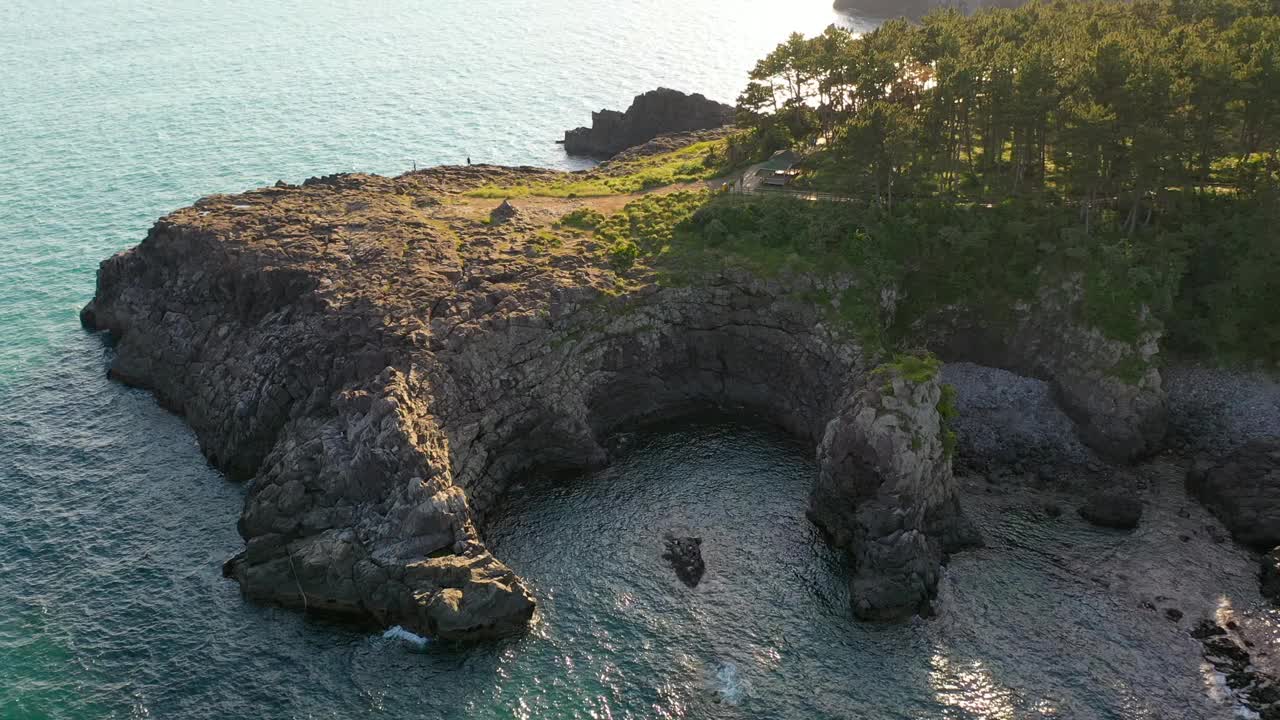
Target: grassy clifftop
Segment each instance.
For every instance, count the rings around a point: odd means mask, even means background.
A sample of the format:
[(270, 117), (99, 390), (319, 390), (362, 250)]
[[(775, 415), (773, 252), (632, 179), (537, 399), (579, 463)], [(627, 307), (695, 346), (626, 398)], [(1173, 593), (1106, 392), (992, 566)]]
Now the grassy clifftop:
[[(1280, 13), (1270, 0), (1088, 0), (1081, 2), (1032, 2), (1012, 10), (932, 13), (917, 25), (894, 21), (860, 37), (834, 27), (815, 37), (793, 36), (757, 64), (739, 101), (739, 122), (747, 130), (734, 144), (761, 152), (790, 145), (805, 153), (798, 186), (835, 193), (839, 202), (815, 202), (788, 196), (725, 197), (714, 193), (678, 192), (638, 199), (589, 223), (617, 271), (650, 265), (674, 280), (707, 264), (740, 263), (760, 273), (840, 274), (861, 279), (856, 286), (821, 299), (842, 326), (890, 346), (919, 319), (947, 305), (964, 305), (994, 319), (1048, 287), (1078, 285), (1080, 321), (1117, 340), (1131, 341), (1162, 326), (1167, 351), (1275, 368), (1280, 361), (1280, 238)], [(732, 166), (726, 148), (693, 147), (684, 155), (648, 159), (607, 180), (527, 189), (528, 194), (611, 194), (712, 177)], [(898, 297), (890, 316), (882, 312), (879, 294), (889, 289)]]
[[(929, 201), (902, 203), (890, 210), (869, 201), (817, 202), (783, 196), (731, 196), (705, 191), (645, 195), (612, 214), (579, 213), (561, 218), (564, 225), (589, 229), (603, 246), (613, 268), (623, 274), (641, 266), (660, 271), (669, 283), (708, 267), (739, 264), (765, 275), (800, 273), (852, 276), (861, 282), (834, 296), (813, 299), (830, 307), (834, 321), (862, 338), (888, 346), (909, 336), (913, 323), (940, 308), (957, 304), (977, 309), (995, 321), (1017, 303), (1033, 301), (1039, 288), (1067, 282), (1083, 284), (1082, 320), (1116, 340), (1132, 341), (1156, 324), (1165, 326), (1168, 346), (1176, 351), (1227, 360), (1272, 363), (1280, 356), (1280, 330), (1274, 322), (1274, 308), (1280, 306), (1280, 257), (1272, 230), (1280, 218), (1274, 206), (1234, 199), (1206, 197), (1193, 214), (1165, 218), (1161, 226), (1135, 233), (1086, 231), (1071, 208), (1013, 200), (993, 206)], [(881, 314), (881, 293), (890, 288), (899, 299), (892, 317)]]

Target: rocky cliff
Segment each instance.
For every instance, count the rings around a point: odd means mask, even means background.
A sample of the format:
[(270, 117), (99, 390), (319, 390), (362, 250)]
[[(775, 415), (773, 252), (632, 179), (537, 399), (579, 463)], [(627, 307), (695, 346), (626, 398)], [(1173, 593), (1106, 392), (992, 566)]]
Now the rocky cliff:
[(563, 143), (567, 153), (600, 157), (610, 157), (624, 150), (647, 142), (661, 135), (718, 128), (732, 123), (734, 119), (734, 107), (707, 99), (701, 94), (687, 94), (664, 87), (636, 96), (631, 106), (624, 112), (606, 109), (592, 113), (592, 126), (566, 131)]
[[(103, 262), (94, 299), (81, 314), (87, 327), (108, 331), (115, 344), (112, 376), (152, 390), (162, 403), (187, 418), (210, 460), (233, 476), (253, 479), (239, 526), (246, 547), (224, 568), (250, 598), (403, 625), (422, 634), (459, 640), (510, 633), (527, 625), (535, 600), (516, 574), (488, 551), (481, 534), (485, 515), (499, 504), (513, 474), (530, 466), (586, 467), (609, 462), (603, 441), (619, 425), (710, 404), (759, 412), (818, 447), (822, 470), (815, 489), (815, 516), (854, 560), (854, 607), (865, 617), (894, 617), (928, 607), (944, 554), (974, 539), (960, 511), (941, 427), (938, 381), (873, 372), (883, 359), (834, 327), (817, 298), (840, 293), (848, 280), (799, 276), (765, 277), (730, 266), (702, 268), (686, 282), (665, 284), (651, 267), (615, 273), (593, 236), (554, 224), (573, 201), (528, 199), (498, 215), (461, 191), (483, 185), (527, 183), (557, 175), (541, 169), (437, 168), (393, 178), (349, 174), (202, 200), (159, 220), (142, 243)], [(1064, 349), (1044, 337), (1076, 337), (1056, 321), (1037, 335), (1029, 319), (1008, 337), (991, 338), (1009, 364), (1034, 368), (1065, 390), (1088, 438), (1122, 456), (1146, 448), (1149, 427), (1162, 408), (1158, 373), (1137, 386), (1088, 385), (1094, 366), (1051, 356)], [(954, 333), (938, 340), (939, 348), (974, 350)]]
[(818, 447), (819, 474), (811, 498), (810, 517), (828, 533), (833, 543), (848, 552), (854, 564), (851, 591), (856, 615), (869, 619), (892, 619), (917, 612), (928, 614), (937, 587), (939, 571), (945, 555), (981, 541), (962, 511), (951, 464), (954, 441), (944, 419), (950, 399), (946, 399), (935, 359), (908, 357), (898, 363), (882, 365), (868, 374), (866, 384), (841, 399)]

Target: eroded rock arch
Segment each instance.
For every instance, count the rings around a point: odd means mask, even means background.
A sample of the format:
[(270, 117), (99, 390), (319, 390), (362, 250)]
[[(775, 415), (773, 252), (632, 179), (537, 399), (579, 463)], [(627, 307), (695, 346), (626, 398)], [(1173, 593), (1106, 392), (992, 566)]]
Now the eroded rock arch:
[[(608, 461), (601, 440), (621, 424), (696, 402), (755, 408), (819, 448), (814, 516), (855, 559), (855, 609), (868, 618), (916, 611), (932, 595), (942, 554), (971, 540), (938, 433), (937, 379), (871, 374), (879, 360), (830, 324), (818, 297), (836, 290), (809, 278), (770, 279), (724, 269), (677, 288), (648, 282), (612, 287), (572, 257), (560, 263), (463, 260), (456, 245), (421, 221), (392, 225), (409, 237), (380, 235), (342, 256), (319, 231), (283, 238), (272, 224), (222, 226), (228, 216), (242, 222), (232, 199), (215, 198), (160, 221), (143, 244), (102, 263), (96, 297), (83, 313), (87, 326), (110, 331), (117, 342), (112, 374), (148, 388), (191, 423), (207, 454), (221, 466), (254, 479), (239, 526), (247, 546), (225, 568), (250, 598), (365, 617), (452, 639), (515, 632), (529, 621), (535, 602), (516, 574), (487, 552), (475, 525), (515, 472), (535, 464), (587, 466)], [(1073, 406), (1086, 427), (1105, 428), (1098, 446), (1119, 456), (1145, 450), (1162, 407), (1158, 373), (1132, 386), (1103, 382)], [(1035, 340), (1035, 313), (1028, 310), (1001, 336), (1009, 364), (1035, 368), (1063, 388), (1077, 388), (1101, 371), (1075, 360), (1053, 360), (1063, 346)], [(366, 185), (399, 179), (344, 180), (334, 185), (261, 191), (277, 206), (297, 192), (368, 195)], [(955, 332), (928, 340), (939, 349), (958, 346)], [(409, 212), (407, 204), (388, 202), (385, 213)]]

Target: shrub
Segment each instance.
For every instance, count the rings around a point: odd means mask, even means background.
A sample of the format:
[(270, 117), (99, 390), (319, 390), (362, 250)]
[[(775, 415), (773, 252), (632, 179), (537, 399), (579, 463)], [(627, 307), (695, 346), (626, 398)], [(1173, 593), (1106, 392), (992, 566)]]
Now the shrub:
[(603, 214), (596, 210), (588, 207), (589, 208), (581, 208), (571, 211), (560, 218), (559, 225), (586, 230), (595, 230), (605, 219)]

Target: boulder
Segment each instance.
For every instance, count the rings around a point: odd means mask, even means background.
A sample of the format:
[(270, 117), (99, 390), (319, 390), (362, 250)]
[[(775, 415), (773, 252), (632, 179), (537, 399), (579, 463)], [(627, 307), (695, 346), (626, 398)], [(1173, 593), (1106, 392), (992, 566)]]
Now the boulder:
[(1080, 516), (1092, 524), (1103, 527), (1128, 530), (1137, 527), (1143, 513), (1143, 505), (1139, 499), (1115, 493), (1095, 493), (1087, 498), (1085, 503), (1078, 510)]
[(566, 131), (563, 143), (568, 154), (608, 158), (626, 149), (649, 141), (663, 134), (712, 129), (731, 124), (734, 119), (734, 107), (710, 100), (701, 94), (687, 94), (666, 88), (659, 88), (637, 96), (626, 112), (605, 109), (592, 114), (592, 126)]
[(495, 225), (503, 223), (513, 219), (518, 216), (519, 211), (505, 198), (500, 205), (493, 209), (490, 213), (490, 223)]
[(1255, 441), (1218, 460), (1198, 460), (1187, 475), (1186, 489), (1219, 518), (1238, 541), (1261, 550), (1269, 550), (1280, 544), (1280, 437), (1266, 441)]

